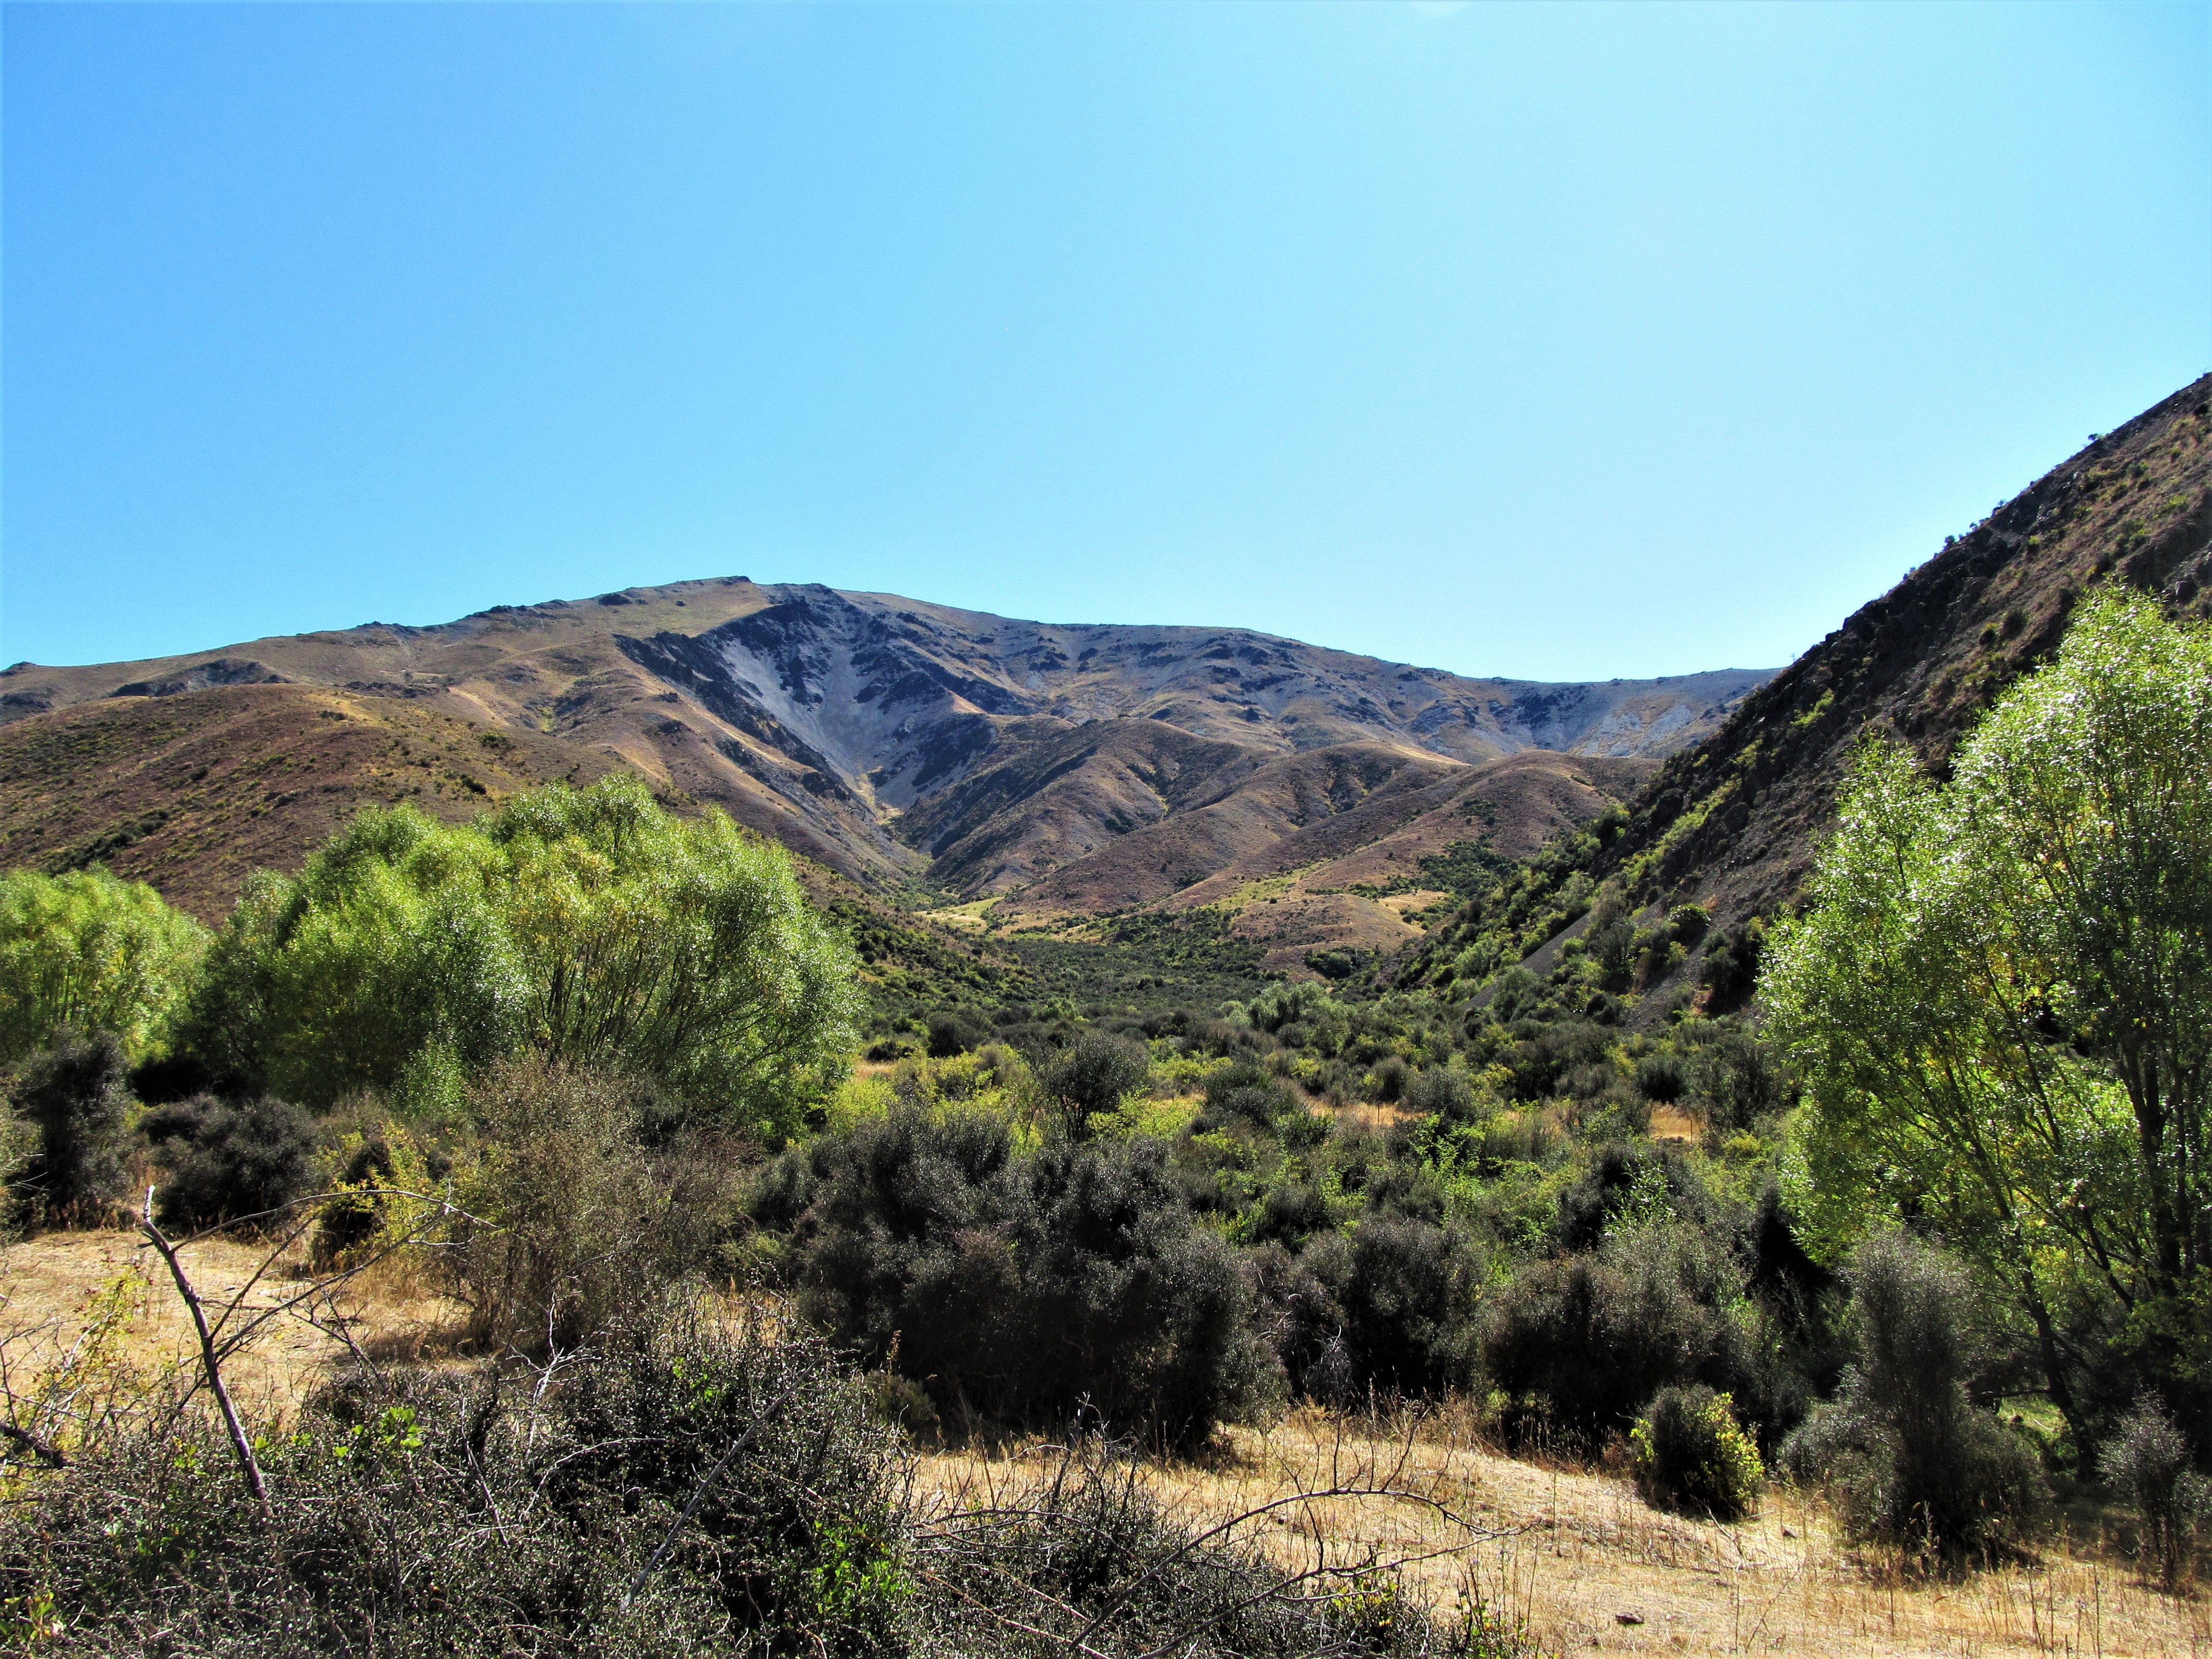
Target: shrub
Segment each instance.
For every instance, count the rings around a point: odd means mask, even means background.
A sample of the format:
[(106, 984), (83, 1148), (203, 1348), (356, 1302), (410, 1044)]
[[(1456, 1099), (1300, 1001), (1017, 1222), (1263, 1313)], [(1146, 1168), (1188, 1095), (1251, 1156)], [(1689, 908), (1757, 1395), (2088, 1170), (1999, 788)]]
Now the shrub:
[(1699, 981), (1708, 994), (1708, 1006), (1717, 1013), (1739, 1006), (1756, 986), (1765, 936), (1762, 921), (1754, 916), (1741, 925), (1707, 938), (1705, 959), (1699, 971)]
[(1569, 1254), (1595, 1249), (1610, 1233), (1647, 1222), (1678, 1218), (1698, 1223), (1707, 1218), (1707, 1195), (1697, 1172), (1678, 1152), (1657, 1146), (1614, 1141), (1600, 1147), (1582, 1176), (1559, 1193), (1554, 1237), (1559, 1252)]
[(1374, 1391), (1388, 1395), (1434, 1395), (1467, 1386), (1472, 1379), (1477, 1347), (1476, 1300), (1486, 1265), (1465, 1236), (1407, 1217), (1370, 1215), (1350, 1235), (1326, 1234), (1310, 1246), (1290, 1278), (1282, 1337), (1285, 1362), (1302, 1389), (1324, 1401)]
[(1258, 1064), (1241, 1060), (1208, 1076), (1204, 1085), (1205, 1104), (1196, 1125), (1202, 1130), (1216, 1129), (1239, 1121), (1271, 1129), (1300, 1104), (1293, 1087)]
[(1765, 1472), (1755, 1443), (1737, 1424), (1730, 1395), (1698, 1385), (1662, 1389), (1632, 1429), (1631, 1438), (1638, 1487), (1655, 1506), (1700, 1514), (1732, 1523), (1753, 1514)]
[(1057, 1103), (1068, 1132), (1079, 1136), (1086, 1133), (1090, 1119), (1114, 1112), (1123, 1097), (1144, 1087), (1150, 1067), (1150, 1053), (1141, 1042), (1096, 1031), (1085, 1031), (1044, 1067), (1040, 1080), (1046, 1095)]
[(20, 1060), (46, 1044), (60, 1025), (113, 1032), (129, 1051), (140, 1052), (159, 1029), (205, 948), (207, 933), (188, 915), (168, 907), (149, 885), (121, 880), (96, 866), (52, 877), (22, 869), (0, 872), (0, 1065)]
[(1687, 1073), (1680, 1057), (1663, 1049), (1646, 1055), (1638, 1064), (1636, 1079), (1638, 1087), (1646, 1099), (1669, 1105), (1680, 1100), (1688, 1089)]
[(1796, 1086), (1778, 1054), (1753, 1034), (1725, 1024), (1708, 1029), (1693, 1060), (1692, 1075), (1698, 1106), (1713, 1144), (1789, 1106)]
[(504, 1062), (477, 1084), (470, 1098), (483, 1151), (454, 1185), (454, 1204), (471, 1217), (441, 1257), (470, 1310), (471, 1335), (496, 1349), (572, 1349), (639, 1299), (703, 1265), (735, 1214), (737, 1164), (726, 1145), (686, 1136), (650, 1151), (635, 1139), (641, 1095), (630, 1082), (532, 1060)]
[(2012, 1547), (2039, 1517), (2047, 1494), (2033, 1452), (1988, 1412), (1973, 1407), (1963, 1386), (1969, 1358), (1960, 1319), (1972, 1304), (1971, 1282), (1955, 1263), (1906, 1234), (1893, 1231), (1872, 1236), (1855, 1251), (1846, 1275), (1854, 1295), (1850, 1315), (1856, 1355), (1832, 1400), (1818, 1404), (1783, 1449), (1785, 1461), (1797, 1475), (1831, 1483), (1846, 1536), (1952, 1558)]
[(1747, 1334), (1732, 1315), (1743, 1300), (1743, 1272), (1725, 1245), (1697, 1228), (1676, 1223), (1654, 1222), (1615, 1231), (1595, 1253), (1530, 1262), (1492, 1303), (1482, 1334), (1482, 1366), (1490, 1381), (1510, 1397), (1505, 1426), (1520, 1437), (1551, 1435), (1565, 1443), (1590, 1449), (1628, 1426), (1639, 1407), (1668, 1384), (1704, 1383), (1742, 1398), (1762, 1391)]
[(233, 1105), (205, 1095), (155, 1109), (140, 1121), (140, 1132), (154, 1144), (166, 1177), (156, 1190), (156, 1218), (164, 1230), (190, 1233), (223, 1221), (264, 1214), (306, 1194), (311, 1188), (318, 1138), (313, 1119), (300, 1108), (267, 1096)]
[(2197, 1523), (2212, 1507), (2212, 1487), (2194, 1470), (2189, 1442), (2156, 1399), (2146, 1398), (2120, 1420), (2100, 1456), (2100, 1472), (2105, 1481), (2136, 1506), (2141, 1520), (2139, 1556), (2166, 1589), (2175, 1588), (2183, 1575)]
[(36, 1146), (17, 1183), (27, 1219), (33, 1227), (92, 1224), (121, 1196), (127, 1168), (129, 1141), (126, 1126), (131, 1106), (122, 1044), (106, 1030), (82, 1033), (65, 1029), (56, 1034), (53, 1044), (26, 1062), (14, 1088), (14, 1105), (36, 1133)]
[(945, 1011), (932, 1015), (927, 1023), (927, 1050), (931, 1058), (943, 1059), (965, 1053), (989, 1040), (991, 1029), (977, 1017), (963, 1011)]
[(1394, 1103), (1403, 1098), (1413, 1073), (1401, 1055), (1391, 1054), (1386, 1056), (1376, 1065), (1369, 1079), (1368, 1086), (1371, 1098), (1380, 1103)]
[(550, 1650), (635, 1659), (670, 1652), (796, 1650), (842, 1656), (883, 1651), (906, 1618), (913, 1588), (891, 1556), (903, 1520), (888, 1429), (872, 1423), (855, 1379), (819, 1340), (788, 1328), (769, 1339), (751, 1321), (735, 1333), (709, 1310), (646, 1304), (611, 1328), (541, 1396), (489, 1374), (361, 1373), (307, 1401), (295, 1423), (261, 1441), (270, 1501), (265, 1511), (246, 1495), (210, 1413), (155, 1410), (91, 1466), (64, 1470), (0, 1523), (0, 1579), (10, 1598), (42, 1589), (70, 1620), (69, 1648), (97, 1654), (137, 1653), (148, 1630), (178, 1653), (494, 1655)]
[(1477, 1097), (1474, 1084), (1464, 1071), (1449, 1066), (1433, 1066), (1420, 1071), (1405, 1085), (1404, 1102), (1409, 1111), (1430, 1114), (1446, 1122), (1470, 1121), (1477, 1114)]
[(1254, 1242), (1277, 1240), (1295, 1249), (1331, 1225), (1334, 1219), (1327, 1197), (1311, 1183), (1291, 1176), (1273, 1183), (1262, 1197), (1249, 1235)]
[(1271, 1359), (1252, 1328), (1250, 1290), (1230, 1247), (1193, 1218), (1159, 1140), (1058, 1142), (1017, 1157), (1004, 1119), (956, 1111), (933, 1116), (903, 1106), (810, 1146), (806, 1179), (778, 1182), (780, 1202), (806, 1197), (794, 1235), (795, 1274), (807, 1307), (871, 1368), (891, 1364), (927, 1388), (943, 1416), (1063, 1427), (1081, 1407), (1121, 1429), (1173, 1447), (1200, 1444), (1220, 1421), (1244, 1417), (1265, 1403), (1273, 1382)]

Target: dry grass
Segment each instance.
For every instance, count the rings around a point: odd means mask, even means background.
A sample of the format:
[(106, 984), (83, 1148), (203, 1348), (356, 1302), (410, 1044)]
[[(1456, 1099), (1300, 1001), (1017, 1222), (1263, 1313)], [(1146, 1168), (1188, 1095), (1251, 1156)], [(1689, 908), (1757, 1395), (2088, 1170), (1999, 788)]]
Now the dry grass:
[[(150, 1374), (197, 1362), (197, 1342), (188, 1315), (159, 1258), (132, 1235), (116, 1231), (51, 1233), (0, 1248), (0, 1346), (11, 1379), (19, 1382), (45, 1370), (76, 1344), (100, 1293), (120, 1280), (127, 1286), (131, 1310), (121, 1343), (122, 1357)], [(355, 1346), (378, 1360), (435, 1358), (447, 1351), (459, 1327), (459, 1309), (386, 1265), (362, 1276), (339, 1291), (334, 1310)], [(273, 1318), (223, 1369), (242, 1411), (261, 1421), (287, 1418), (302, 1398), (349, 1357), (348, 1342), (297, 1316)], [(210, 1238), (182, 1247), (179, 1257), (212, 1322), (234, 1307), (233, 1319), (248, 1317), (295, 1297), (305, 1287), (303, 1263), (295, 1254), (255, 1279), (267, 1251), (229, 1238)]]
[(1657, 1103), (1651, 1109), (1649, 1132), (1651, 1139), (1695, 1142), (1702, 1138), (1704, 1127), (1701, 1119), (1675, 1105)]
[[(1298, 1492), (1383, 1486), (1402, 1495), (1314, 1498), (1275, 1509), (1239, 1531), (1289, 1566), (1395, 1560), (1415, 1588), (1445, 1602), (1470, 1583), (1492, 1605), (1522, 1620), (1547, 1652), (1952, 1656), (2212, 1656), (2212, 1606), (2152, 1590), (2101, 1537), (2058, 1538), (2036, 1559), (1930, 1583), (1894, 1562), (1842, 1549), (1817, 1496), (1778, 1488), (1754, 1521), (1733, 1528), (1653, 1511), (1625, 1480), (1579, 1467), (1507, 1458), (1486, 1443), (1466, 1413), (1396, 1420), (1339, 1418), (1304, 1407), (1268, 1430), (1232, 1430), (1205, 1462), (1148, 1462), (1142, 1479), (1174, 1517), (1206, 1526)], [(127, 1356), (149, 1371), (191, 1360), (190, 1322), (159, 1263), (125, 1233), (58, 1233), (0, 1248), (0, 1346), (13, 1379), (68, 1349), (100, 1291), (120, 1281), (132, 1287)], [(354, 1342), (378, 1358), (434, 1359), (451, 1349), (459, 1310), (394, 1272), (352, 1284), (340, 1302)], [(250, 1417), (280, 1420), (348, 1355), (345, 1342), (291, 1318), (277, 1320), (227, 1369)], [(1003, 1502), (1042, 1476), (1050, 1455), (1026, 1444), (926, 1453), (918, 1463), (923, 1501), (950, 1510)], [(267, 1306), (300, 1286), (296, 1261), (248, 1286), (263, 1253), (234, 1241), (208, 1240), (185, 1249), (186, 1270), (213, 1308)]]
[[(1203, 1463), (1149, 1463), (1144, 1480), (1170, 1512), (1188, 1526), (1206, 1526), (1303, 1491), (1387, 1486), (1408, 1497), (1340, 1497), (1290, 1504), (1251, 1522), (1242, 1534), (1288, 1565), (1396, 1560), (1418, 1589), (1445, 1603), (1471, 1582), (1491, 1605), (1522, 1620), (1546, 1652), (1950, 1656), (2069, 1655), (2198, 1656), (2212, 1652), (2206, 1604), (2155, 1593), (2098, 1543), (2059, 1542), (2037, 1560), (1936, 1581), (1837, 1547), (1825, 1506), (1808, 1494), (1778, 1490), (1754, 1521), (1735, 1528), (1662, 1514), (1646, 1506), (1627, 1483), (1604, 1474), (1509, 1459), (1484, 1446), (1463, 1425), (1349, 1422), (1301, 1409), (1269, 1431), (1235, 1431), (1219, 1456)], [(1042, 1474), (1051, 1455), (1031, 1449), (941, 1451), (921, 1459), (921, 1482), (935, 1500), (953, 1508), (1003, 1500)]]

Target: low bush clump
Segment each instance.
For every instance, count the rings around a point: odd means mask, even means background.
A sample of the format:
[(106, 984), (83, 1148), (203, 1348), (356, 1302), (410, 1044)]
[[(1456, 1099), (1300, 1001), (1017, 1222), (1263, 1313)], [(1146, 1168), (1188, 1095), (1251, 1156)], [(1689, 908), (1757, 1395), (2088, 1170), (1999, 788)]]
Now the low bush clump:
[(268, 1096), (234, 1103), (203, 1095), (155, 1109), (140, 1121), (140, 1130), (154, 1146), (164, 1177), (156, 1190), (155, 1219), (171, 1233), (196, 1231), (222, 1222), (264, 1215), (307, 1194), (313, 1184), (318, 1138), (313, 1117), (298, 1107)]
[(1365, 1218), (1349, 1234), (1330, 1233), (1316, 1238), (1291, 1271), (1284, 1323), (1283, 1348), (1293, 1377), (1310, 1397), (1331, 1404), (1349, 1397), (1425, 1395), (1468, 1386), (1474, 1373), (1478, 1339), (1475, 1302), (1487, 1262), (1464, 1236), (1415, 1219), (1380, 1214)]
[(1754, 1442), (1737, 1423), (1730, 1395), (1698, 1385), (1662, 1389), (1630, 1432), (1638, 1486), (1648, 1501), (1657, 1506), (1735, 1522), (1753, 1514), (1765, 1471)]
[(1043, 1067), (1039, 1078), (1046, 1097), (1056, 1105), (1067, 1131), (1079, 1137), (1087, 1133), (1091, 1120), (1114, 1113), (1122, 1097), (1144, 1087), (1150, 1067), (1150, 1054), (1142, 1042), (1100, 1031), (1086, 1031)]
[(1936, 1557), (1957, 1558), (2014, 1547), (2039, 1519), (2047, 1495), (2035, 1454), (1989, 1412), (1972, 1406), (1964, 1386), (1970, 1356), (1960, 1322), (1972, 1301), (1967, 1275), (1940, 1252), (1899, 1231), (1872, 1236), (1855, 1251), (1847, 1276), (1854, 1297), (1850, 1316), (1856, 1355), (1832, 1400), (1817, 1404), (1784, 1447), (1784, 1460), (1800, 1478), (1825, 1480), (1834, 1493), (1846, 1535)]
[(483, 1149), (453, 1185), (453, 1203), (467, 1217), (440, 1257), (471, 1312), (471, 1335), (494, 1348), (571, 1349), (628, 1306), (703, 1265), (736, 1215), (736, 1170), (726, 1146), (685, 1133), (650, 1149), (637, 1136), (647, 1097), (629, 1081), (532, 1059), (496, 1065), (471, 1091), (471, 1105)]
[(2136, 1508), (2140, 1519), (2139, 1556), (2166, 1589), (2176, 1587), (2186, 1569), (2197, 1528), (2212, 1509), (2212, 1486), (2196, 1472), (2188, 1440), (2156, 1399), (2145, 1399), (2118, 1422), (2099, 1461), (2103, 1480)]
[(793, 1216), (793, 1271), (805, 1304), (872, 1368), (890, 1364), (927, 1389), (943, 1417), (1060, 1426), (1082, 1409), (1121, 1431), (1178, 1448), (1203, 1443), (1218, 1422), (1243, 1418), (1270, 1396), (1273, 1359), (1253, 1328), (1251, 1289), (1231, 1247), (1194, 1221), (1159, 1140), (1050, 1144), (1018, 1156), (1004, 1117), (959, 1109), (931, 1114), (902, 1105), (787, 1157), (760, 1185), (758, 1204)]
[(1509, 1398), (1504, 1425), (1519, 1437), (1546, 1437), (1588, 1449), (1628, 1427), (1640, 1406), (1669, 1384), (1702, 1383), (1742, 1398), (1761, 1392), (1749, 1336), (1732, 1315), (1745, 1297), (1743, 1271), (1723, 1243), (1687, 1224), (1655, 1220), (1615, 1231), (1595, 1252), (1528, 1263), (1492, 1302), (1482, 1339), (1482, 1370)]
[(1241, 1121), (1261, 1130), (1270, 1130), (1301, 1108), (1297, 1091), (1285, 1079), (1253, 1061), (1241, 1060), (1207, 1076), (1203, 1085), (1204, 1104), (1195, 1126), (1202, 1131), (1223, 1128)]

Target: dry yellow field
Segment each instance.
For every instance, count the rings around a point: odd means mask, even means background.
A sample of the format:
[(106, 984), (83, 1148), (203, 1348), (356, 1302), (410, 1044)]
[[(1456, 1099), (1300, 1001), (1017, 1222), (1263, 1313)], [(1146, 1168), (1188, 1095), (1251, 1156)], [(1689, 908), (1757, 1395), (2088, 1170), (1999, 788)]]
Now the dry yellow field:
[[(1196, 1528), (1273, 1505), (1232, 1532), (1291, 1565), (1397, 1564), (1413, 1590), (1446, 1602), (1467, 1589), (1522, 1622), (1546, 1651), (1698, 1655), (1921, 1656), (1968, 1659), (2019, 1655), (2212, 1656), (2212, 1601), (2155, 1592), (2102, 1537), (2058, 1537), (2035, 1559), (1934, 1582), (1838, 1545), (1818, 1495), (1776, 1487), (1755, 1521), (1733, 1528), (1653, 1511), (1626, 1481), (1599, 1471), (1507, 1458), (1485, 1444), (1462, 1412), (1395, 1422), (1299, 1409), (1268, 1430), (1231, 1430), (1203, 1462), (1146, 1462), (1139, 1477), (1174, 1517)], [(131, 1357), (149, 1369), (191, 1361), (192, 1328), (161, 1265), (128, 1234), (63, 1233), (0, 1248), (0, 1353), (15, 1387), (75, 1341), (103, 1288), (128, 1285)], [(344, 1342), (287, 1316), (273, 1321), (228, 1370), (242, 1409), (262, 1420), (282, 1417), (348, 1352)], [(388, 1276), (340, 1300), (354, 1343), (377, 1358), (428, 1357), (447, 1346), (457, 1310)], [(927, 1451), (917, 1455), (916, 1489), (923, 1503), (951, 1510), (1012, 1495), (1043, 1478), (1052, 1454), (1018, 1443), (1007, 1449)], [(295, 1294), (303, 1284), (289, 1265), (252, 1285), (259, 1251), (213, 1240), (184, 1251), (188, 1273), (215, 1309), (234, 1300), (250, 1311)]]
[[(1400, 1562), (1409, 1583), (1443, 1603), (1470, 1589), (1523, 1625), (1547, 1653), (1610, 1652), (1680, 1655), (1906, 1656), (1965, 1659), (2019, 1655), (2174, 1656), (2212, 1654), (2212, 1609), (2203, 1601), (2167, 1596), (2139, 1583), (2130, 1564), (2094, 1540), (2057, 1540), (2037, 1560), (1933, 1583), (1838, 1547), (1818, 1497), (1778, 1488), (1754, 1522), (1734, 1528), (1655, 1512), (1626, 1482), (1602, 1474), (1502, 1457), (1446, 1420), (1394, 1435), (1304, 1409), (1268, 1431), (1232, 1431), (1222, 1455), (1200, 1464), (1147, 1464), (1144, 1481), (1178, 1520), (1201, 1528), (1272, 1503), (1281, 1505), (1237, 1530), (1290, 1566)], [(997, 1455), (950, 1450), (921, 1458), (920, 1487), (950, 1509), (1007, 1497), (1042, 1477), (1052, 1454), (1015, 1451)], [(1345, 1488), (1391, 1488), (1411, 1497), (1346, 1496), (1295, 1502), (1297, 1494)]]

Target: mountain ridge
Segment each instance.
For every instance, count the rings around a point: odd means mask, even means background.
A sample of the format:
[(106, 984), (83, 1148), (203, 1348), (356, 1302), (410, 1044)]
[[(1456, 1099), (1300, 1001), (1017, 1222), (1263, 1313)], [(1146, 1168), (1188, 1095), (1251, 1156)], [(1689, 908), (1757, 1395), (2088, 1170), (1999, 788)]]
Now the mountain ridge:
[[(1106, 854), (1120, 838), (1198, 811), (1233, 816), (1240, 787), (1267, 794), (1236, 832), (1191, 842), (1209, 862), (1174, 872), (1184, 885), (1252, 853), (1268, 837), (1352, 806), (1401, 770), (1422, 782), (1537, 749), (1650, 760), (1711, 730), (1767, 672), (1730, 669), (1650, 680), (1549, 683), (1462, 677), (1243, 629), (1031, 622), (886, 595), (727, 577), (485, 611), (428, 628), (386, 623), (252, 641), (149, 661), (58, 668), (21, 663), (0, 673), (0, 733), (88, 705), (295, 686), (415, 705), (488, 728), (566, 744), (641, 774), (670, 795), (723, 806), (741, 822), (852, 878), (887, 889), (921, 880), (966, 897), (1014, 893)], [(1324, 774), (1333, 781), (1316, 793), (1298, 780)]]

